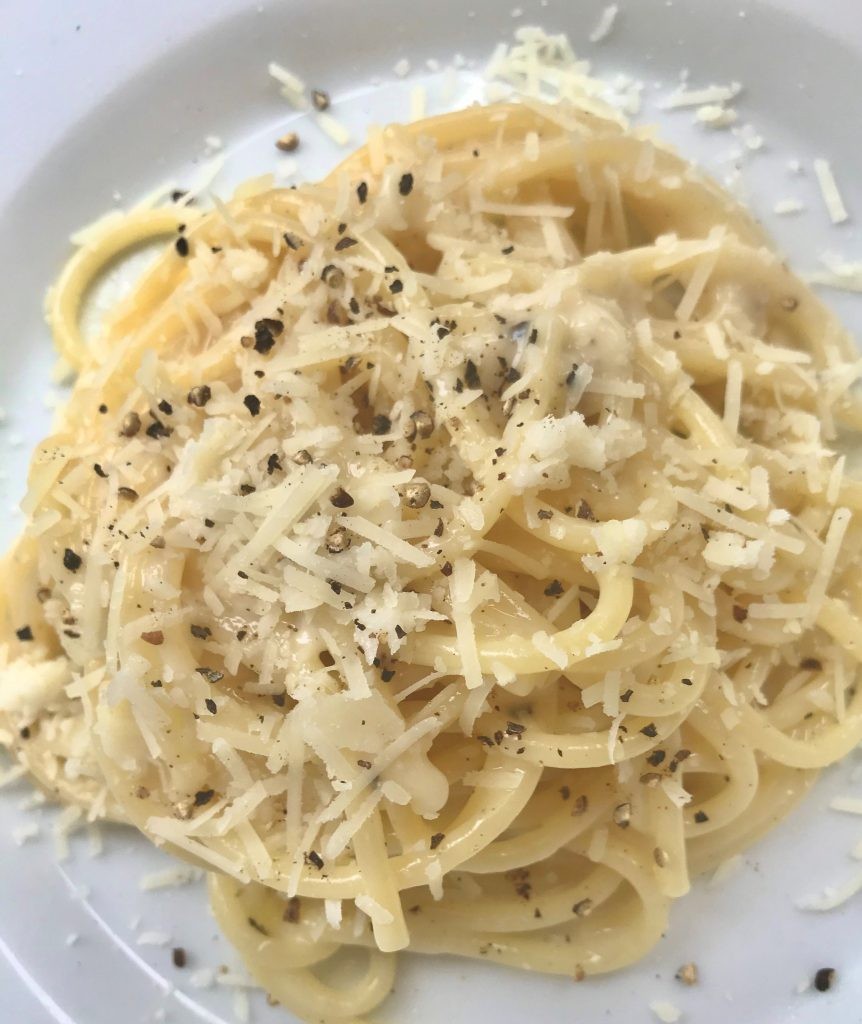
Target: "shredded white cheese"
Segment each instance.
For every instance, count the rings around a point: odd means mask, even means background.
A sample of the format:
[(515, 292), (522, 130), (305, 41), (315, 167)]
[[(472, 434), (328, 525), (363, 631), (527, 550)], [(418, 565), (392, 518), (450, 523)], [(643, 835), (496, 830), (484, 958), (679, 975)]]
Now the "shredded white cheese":
[(605, 40), (611, 33), (613, 29), (619, 13), (619, 8), (617, 4), (610, 4), (603, 9), (598, 21), (589, 36), (589, 41), (594, 44)]
[(682, 1018), (682, 1012), (673, 1004), (667, 1001), (661, 1000), (656, 1000), (649, 1003), (650, 1009), (657, 1019), (664, 1024), (675, 1024)]
[(862, 890), (862, 870), (841, 885), (835, 886), (827, 886), (819, 893), (803, 896), (795, 901), (796, 907), (802, 910), (821, 912), (827, 912), (837, 908), (846, 903)]
[(143, 875), (139, 880), (139, 887), (141, 891), (149, 891), (184, 886), (200, 880), (204, 877), (204, 873), (201, 869), (189, 867), (172, 867)]
[(799, 200), (791, 198), (786, 198), (776, 202), (773, 207), (773, 212), (778, 215), (789, 215), (801, 212), (805, 209), (805, 204)]
[(856, 815), (862, 815), (862, 798), (849, 796), (836, 796), (829, 801), (829, 808), (833, 810)]
[(724, 104), (736, 98), (742, 90), (741, 84), (733, 81), (729, 86), (713, 85), (698, 89), (679, 88), (659, 104), (662, 109), (670, 110), (688, 107), (701, 107), (705, 105)]
[(332, 115), (326, 112), (320, 112), (316, 114), (315, 119), (318, 125), (331, 140), (340, 146), (346, 146), (351, 137), (348, 129)]
[(814, 160), (814, 170), (825, 206), (833, 224), (840, 224), (847, 220), (849, 216), (837, 184), (830, 162), (822, 158)]
[(697, 122), (716, 129), (729, 127), (737, 122), (738, 116), (736, 111), (721, 104), (705, 104), (697, 109), (695, 117)]

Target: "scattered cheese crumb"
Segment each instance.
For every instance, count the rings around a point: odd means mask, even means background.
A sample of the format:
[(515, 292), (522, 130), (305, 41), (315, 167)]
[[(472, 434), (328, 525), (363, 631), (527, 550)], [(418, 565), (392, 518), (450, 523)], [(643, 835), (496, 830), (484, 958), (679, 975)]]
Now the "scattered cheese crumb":
[(805, 280), (810, 283), (850, 292), (862, 292), (862, 261), (848, 261), (832, 254), (824, 254), (821, 258), (821, 262), (826, 266), (827, 270), (810, 272), (804, 275)]
[(774, 205), (773, 210), (776, 215), (787, 215), (802, 212), (805, 208), (805, 204), (798, 200), (790, 198), (777, 201)]
[(324, 899), (324, 909), (326, 921), (330, 927), (337, 930), (341, 927), (342, 919), (342, 901), (339, 899)]
[(649, 1007), (658, 1020), (665, 1024), (676, 1024), (680, 1019), (682, 1015), (680, 1010), (670, 1002), (658, 1000), (650, 1003)]
[(821, 912), (826, 912), (834, 909), (844, 904), (862, 890), (862, 871), (848, 881), (838, 886), (827, 886), (819, 893), (807, 895), (795, 900), (795, 906), (802, 910)]
[(829, 808), (833, 810), (851, 814), (862, 815), (862, 798), (858, 797), (844, 796), (835, 796), (829, 803)]
[(203, 878), (204, 873), (200, 868), (186, 867), (173, 867), (143, 875), (139, 880), (139, 890), (144, 891), (151, 891), (159, 889), (183, 886), (199, 880)]
[(403, 78), (409, 74), (411, 65), (409, 61), (405, 58), (399, 59), (393, 67), (393, 71), (396, 76)]
[(327, 113), (317, 113), (316, 120), (318, 125), (338, 146), (345, 146), (350, 140), (350, 134), (348, 129), (331, 115)]
[(729, 127), (739, 119), (736, 111), (721, 104), (705, 104), (697, 109), (695, 117), (697, 122), (715, 129)]
[(729, 86), (713, 85), (698, 89), (678, 89), (664, 100), (660, 105), (661, 109), (670, 110), (688, 107), (700, 107), (704, 105), (721, 104), (728, 102), (738, 96), (742, 89), (741, 83), (733, 82)]
[(821, 158), (814, 161), (814, 169), (823, 200), (833, 225), (845, 222), (849, 216), (836, 182), (831, 165), (827, 160)]
[(553, 643), (552, 639), (546, 631), (541, 630), (535, 632), (532, 637), (533, 646), (541, 653), (561, 669), (563, 669), (567, 666), (569, 659), (567, 652)]
[(595, 27), (589, 36), (589, 41), (593, 43), (601, 42), (609, 36), (613, 29), (619, 12), (618, 4), (611, 4), (604, 8)]
[(240, 988), (236, 988), (233, 993), (232, 1004), (234, 1015), (241, 1024), (248, 1024), (251, 1018), (249, 998), (247, 992)]
[(268, 73), (281, 84), (297, 92), (304, 92), (306, 88), (306, 83), (298, 76), (277, 62), (270, 62), (268, 66)]

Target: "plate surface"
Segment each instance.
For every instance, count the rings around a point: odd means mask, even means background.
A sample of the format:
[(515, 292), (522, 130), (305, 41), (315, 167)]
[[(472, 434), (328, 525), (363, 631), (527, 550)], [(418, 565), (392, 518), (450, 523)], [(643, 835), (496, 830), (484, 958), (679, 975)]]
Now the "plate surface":
[[(604, 5), (596, 0), (528, 0), (513, 12), (509, 0), (438, 0), (432, 5), (392, 0), (250, 3), (245, 0), (148, 0), (148, 4), (119, 4), (111, 0), (5, 0), (0, 18), (0, 134), (6, 141), (0, 168), (0, 409), (0, 543), (5, 546), (20, 526), (17, 513), (31, 448), (47, 430), (60, 390), (50, 382), (54, 359), (41, 313), (43, 293), (67, 254), (69, 233), (116, 204), (126, 204), (167, 180), (186, 185), (205, 161), (206, 136), (224, 139), (228, 160), (214, 187), (223, 190), (245, 176), (275, 170), (281, 157), (271, 143), (291, 125), (302, 133), (301, 173), (312, 178), (332, 164), (340, 152), (282, 102), (265, 68), (275, 58), (333, 94), (337, 113), (359, 141), (368, 122), (407, 118), (412, 86), (426, 84), (431, 111), (482, 95), (477, 75), (495, 44), (525, 22), (564, 32), (602, 75), (628, 74), (644, 83), (645, 117), (722, 179), (739, 163), (745, 195), (798, 269), (813, 269), (823, 251), (861, 257), (862, 182), (857, 145), (862, 133), (862, 23), (854, 0), (718, 3), (706, 0), (623, 0), (614, 33), (597, 47), (586, 41)], [(404, 1024), (467, 1024), (478, 1017), (505, 1024), (532, 1018), (581, 1024), (651, 1021), (650, 1000), (670, 1000), (695, 1024), (862, 1023), (862, 955), (859, 900), (829, 914), (805, 914), (793, 907), (794, 898), (853, 878), (862, 868), (847, 855), (862, 831), (859, 819), (826, 810), (831, 795), (862, 791), (859, 755), (825, 777), (798, 811), (746, 855), (738, 872), (719, 886), (701, 884), (673, 910), (670, 933), (644, 963), (618, 975), (580, 985), (452, 959), (404, 958), (395, 993), (379, 1019)], [(235, 1020), (244, 998), (227, 986), (191, 987), (192, 971), (236, 962), (207, 912), (204, 893), (198, 886), (142, 894), (137, 886), (142, 873), (168, 866), (168, 858), (129, 831), (103, 828), (104, 851), (93, 857), (92, 836), (73, 837), (71, 857), (58, 863), (51, 837), (52, 809), (23, 809), (30, 791), (21, 783), (0, 792), (0, 1019), (25, 1024), (99, 1024)], [(735, 106), (766, 140), (753, 152), (730, 133), (693, 126), (691, 112), (659, 113), (657, 105), (687, 67), (692, 86), (737, 80), (746, 88)], [(852, 219), (837, 229), (830, 225), (814, 182), (812, 159), (831, 158)], [(795, 991), (821, 965), (837, 968), (839, 983), (829, 994)], [(862, 337), (862, 299), (841, 295), (832, 303)], [(268, 1024), (287, 1019), (251, 991), (252, 1020)], [(679, 964), (696, 960), (703, 981), (687, 990), (672, 978)], [(468, 61), (455, 80), (427, 70), (428, 58), (447, 66), (458, 50)], [(772, 215), (775, 201), (801, 199), (807, 210), (791, 218)], [(33, 822), (42, 834), (18, 847), (12, 831)], [(171, 966), (171, 945), (187, 949), (190, 965), (182, 971)], [(144, 932), (164, 933), (168, 945), (139, 945)], [(415, 69), (404, 80), (392, 72), (401, 57)]]

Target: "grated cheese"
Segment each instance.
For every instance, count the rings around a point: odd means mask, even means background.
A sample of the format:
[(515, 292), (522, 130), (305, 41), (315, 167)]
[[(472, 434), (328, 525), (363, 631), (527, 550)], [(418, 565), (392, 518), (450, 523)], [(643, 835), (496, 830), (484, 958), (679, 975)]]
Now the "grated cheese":
[(836, 461), (830, 473), (826, 490), (826, 499), (829, 504), (834, 506), (838, 499), (844, 475), (844, 471), (846, 463), (846, 455), (841, 455)]
[(321, 129), (333, 142), (342, 147), (347, 145), (351, 138), (349, 130), (331, 114), (324, 112), (318, 112), (315, 117), (316, 122)]
[(342, 922), (342, 900), (338, 899), (324, 899), (324, 911), (327, 924), (332, 928), (336, 930), (340, 929)]
[(204, 873), (201, 869), (188, 867), (173, 867), (143, 875), (139, 880), (138, 886), (141, 891), (152, 891), (167, 888), (172, 888), (187, 885), (200, 880), (204, 877)]
[(662, 780), (661, 786), (665, 793), (674, 805), (680, 808), (691, 802), (692, 796), (674, 779), (666, 777)]
[(242, 881), (249, 881), (248, 876), (239, 858), (226, 856), (186, 834), (183, 823), (173, 818), (165, 818), (151, 817), (146, 824), (147, 829), (156, 836), (169, 841), (189, 853), (196, 858), (212, 865), (215, 869), (237, 878)]
[(798, 200), (790, 198), (786, 198), (776, 202), (773, 207), (773, 212), (778, 215), (788, 215), (802, 212), (805, 208), (805, 204)]
[(830, 217), (831, 222), (836, 225), (845, 222), (849, 216), (840, 192), (830, 162), (822, 158), (814, 160), (814, 169), (824, 204)]
[(650, 1009), (657, 1019), (664, 1024), (675, 1024), (682, 1018), (682, 1012), (673, 1004), (667, 1001), (657, 1000), (649, 1003)]
[(741, 403), (743, 376), (742, 364), (737, 360), (730, 360), (727, 365), (727, 371), (723, 417), (723, 421), (728, 431), (734, 434), (738, 432)]
[(830, 809), (846, 813), (858, 815), (862, 815), (862, 798), (847, 796), (837, 796), (830, 800), (828, 805)]
[(659, 104), (661, 109), (670, 110), (688, 107), (701, 107), (705, 105), (723, 104), (737, 97), (743, 89), (739, 82), (732, 82), (729, 86), (713, 85), (698, 89), (692, 89), (682, 88), (678, 89)]
[(620, 714), (615, 717), (612, 722), (608, 734), (608, 752), (610, 764), (616, 764), (616, 749), (619, 738), (619, 731), (625, 714)]
[(439, 901), (443, 899), (444, 891), (443, 874), (442, 865), (439, 858), (435, 857), (430, 860), (425, 869), (425, 874), (431, 895), (435, 901)]
[(467, 689), (474, 689), (482, 686), (483, 679), (480, 664), (474, 622), (471, 605), (475, 589), (476, 564), (471, 560), (462, 558), (455, 561), (449, 581), (452, 610), (451, 618), (455, 627), (462, 669)]
[(845, 904), (862, 890), (862, 870), (841, 885), (835, 886), (827, 886), (819, 893), (803, 896), (795, 901), (795, 906), (802, 910), (818, 912), (828, 912)]
[(725, 128), (735, 124), (738, 118), (736, 111), (721, 104), (705, 104), (697, 108), (695, 118), (698, 123), (717, 129)]
[(356, 907), (368, 916), (375, 925), (389, 925), (393, 923), (395, 919), (393, 914), (370, 896), (365, 894), (356, 895), (355, 902)]
[(532, 634), (531, 641), (534, 647), (560, 669), (564, 669), (568, 665), (569, 659), (568, 653), (559, 646), (554, 644), (548, 633), (543, 629)]
[(336, 665), (340, 668), (348, 688), (349, 695), (354, 699), (359, 699), (371, 696), (372, 692), (360, 660), (353, 649), (342, 647), (329, 631), (321, 629), (320, 634), (329, 652), (335, 660)]
[(721, 531), (712, 531), (703, 552), (703, 558), (709, 567), (719, 573), (729, 569), (752, 569), (756, 567), (763, 552), (764, 542), (745, 538), (736, 533)]
[(815, 574), (808, 593), (808, 607), (805, 623), (811, 626), (817, 618), (824, 600), (841, 550), (841, 546), (852, 516), (848, 508), (839, 508), (833, 513)]
[(232, 996), (232, 1007), (234, 1015), (239, 1024), (248, 1024), (251, 1020), (251, 1012), (248, 994), (243, 988), (235, 987)]
[(804, 548), (804, 543), (801, 538), (790, 536), (768, 528), (759, 523), (748, 520), (728, 512), (687, 488), (675, 487), (674, 493), (678, 501), (706, 518), (752, 539), (765, 541), (791, 554), (800, 554)]
[(483, 200), (473, 203), (473, 212), (497, 215), (534, 218), (553, 218), (568, 219), (574, 212), (574, 207), (550, 204), (520, 204), (514, 203), (492, 202)]
[(297, 94), (303, 94), (306, 90), (306, 83), (298, 76), (279, 63), (273, 61), (268, 64), (268, 71), (270, 75), (283, 86)]
[(348, 516), (341, 519), (342, 524), (355, 533), (373, 542), (385, 550), (390, 552), (397, 560), (414, 566), (418, 568), (426, 568), (434, 565), (434, 560), (431, 556), (398, 537), (393, 533), (375, 524), (364, 518), (355, 516)]
[(619, 9), (617, 4), (610, 4), (603, 9), (598, 21), (589, 36), (589, 41), (594, 44), (605, 40), (611, 33), (613, 29), (619, 13)]
[(805, 279), (811, 283), (849, 292), (862, 292), (862, 261), (857, 262), (844, 260), (838, 257), (830, 255), (824, 255), (821, 259), (827, 269), (810, 272), (804, 275)]

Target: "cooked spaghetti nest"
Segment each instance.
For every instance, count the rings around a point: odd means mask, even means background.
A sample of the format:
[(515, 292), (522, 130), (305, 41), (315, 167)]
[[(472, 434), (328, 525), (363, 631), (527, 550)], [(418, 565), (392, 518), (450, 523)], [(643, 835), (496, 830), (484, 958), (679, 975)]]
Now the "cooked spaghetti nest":
[[(306, 1020), (347, 1020), (371, 1011), (391, 989), (394, 950), (446, 952), (575, 977), (616, 969), (641, 957), (665, 931), (668, 908), (695, 876), (753, 840), (782, 815), (821, 769), (862, 740), (860, 485), (845, 476), (841, 446), (860, 429), (859, 365), (845, 331), (764, 242), (760, 229), (731, 198), (651, 137), (572, 109), (526, 104), (469, 109), (408, 126), (382, 129), (322, 183), (284, 190), (254, 181), (209, 213), (160, 211), (90, 240), (51, 295), (52, 327), (80, 373), (57, 431), (36, 450), (25, 504), (27, 527), (3, 567), (0, 737), (49, 791), (137, 827), (152, 840), (210, 869), (214, 911), (260, 984)], [(117, 249), (178, 224), (180, 233), (89, 346), (76, 324), (85, 287)], [(315, 971), (351, 945), (368, 948), (365, 970), (344, 989)]]

